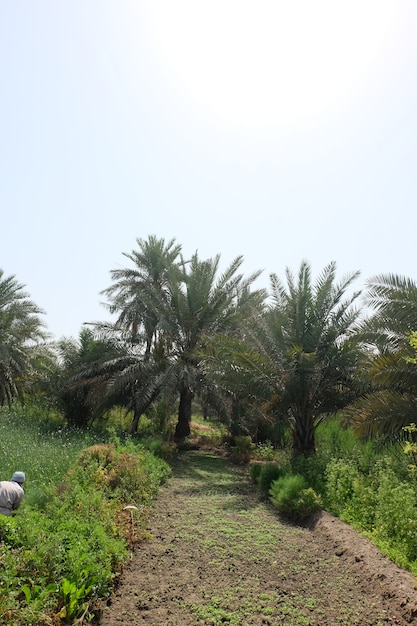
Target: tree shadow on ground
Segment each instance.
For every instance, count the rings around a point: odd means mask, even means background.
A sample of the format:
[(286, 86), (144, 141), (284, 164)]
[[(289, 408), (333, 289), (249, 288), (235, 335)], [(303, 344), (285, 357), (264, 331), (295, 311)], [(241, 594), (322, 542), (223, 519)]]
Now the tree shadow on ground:
[(225, 510), (246, 510), (258, 505), (262, 498), (257, 493), (256, 488), (250, 480), (246, 466), (235, 465), (225, 457), (201, 451), (189, 451), (180, 454), (173, 464), (173, 477), (180, 477), (190, 483), (185, 487), (183, 483), (182, 494), (190, 496), (203, 496), (224, 497), (224, 502), (222, 506)]

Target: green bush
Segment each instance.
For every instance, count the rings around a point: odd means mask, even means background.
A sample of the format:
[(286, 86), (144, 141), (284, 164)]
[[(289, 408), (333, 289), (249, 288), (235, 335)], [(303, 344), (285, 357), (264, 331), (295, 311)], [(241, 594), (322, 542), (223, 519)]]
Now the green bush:
[(294, 474), (281, 477), (273, 482), (269, 491), (272, 503), (276, 506), (279, 512), (286, 517), (293, 520), (300, 521), (305, 520), (315, 512), (322, 508), (322, 504), (321, 499), (311, 487), (307, 487), (306, 480), (300, 475)]
[(387, 471), (382, 475), (378, 492), (378, 498), (377, 509), (375, 515), (375, 520), (378, 536), (388, 539), (395, 548), (400, 548), (408, 561), (415, 561), (417, 558), (417, 515), (416, 492), (414, 487), (409, 484), (396, 481), (394, 476), (391, 472)]
[(251, 463), (249, 466), (249, 475), (253, 483), (258, 483), (260, 474), (263, 466), (263, 465), (264, 464), (255, 462), (256, 463)]
[(268, 495), (272, 482), (277, 479), (283, 476), (285, 472), (281, 466), (276, 463), (270, 463), (262, 465), (259, 475), (258, 482), (261, 491), (266, 495)]
[(326, 496), (325, 500), (327, 505), (331, 512), (338, 516), (342, 515), (344, 510), (350, 506), (355, 491), (355, 487), (358, 483), (359, 473), (356, 463), (350, 460), (338, 459), (333, 459), (327, 464), (326, 475), (327, 480), (326, 487)]
[(277, 453), (271, 441), (269, 440), (264, 441), (266, 442), (258, 443), (254, 451), (254, 455), (259, 459), (266, 461), (273, 461), (276, 459)]
[(148, 449), (156, 456), (168, 462), (172, 462), (176, 456), (178, 452), (178, 448), (176, 444), (172, 442), (165, 441), (161, 438), (155, 437), (150, 440), (147, 444)]
[(244, 464), (249, 462), (254, 448), (254, 444), (253, 444), (250, 436), (236, 436), (235, 439), (235, 444), (233, 448), (231, 456), (231, 460), (236, 463)]

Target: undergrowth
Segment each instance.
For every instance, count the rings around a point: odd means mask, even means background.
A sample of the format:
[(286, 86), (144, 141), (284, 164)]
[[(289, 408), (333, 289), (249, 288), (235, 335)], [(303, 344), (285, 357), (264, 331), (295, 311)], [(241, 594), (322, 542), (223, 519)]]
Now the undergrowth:
[[(63, 454), (62, 438), (56, 434), (33, 436), (33, 426), (17, 422), (13, 413), (6, 416), (3, 411), (1, 427), (7, 433), (6, 444), (11, 444), (14, 435), (14, 450), (20, 440), (28, 455), (24, 458), (17, 454), (2, 471), (7, 477), (13, 467), (21, 467), (27, 472), (27, 497), (15, 517), (0, 517), (0, 623), (9, 626), (74, 624), (78, 620), (90, 618), (100, 605), (101, 599), (107, 596), (126, 558), (129, 544), (144, 538), (149, 503), (155, 497), (158, 487), (171, 470), (166, 462), (130, 441), (122, 445), (116, 440), (112, 443), (97, 443), (82, 448), (87, 439), (65, 433)], [(30, 455), (28, 435), (32, 432)]]
[[(351, 430), (342, 428), (336, 419), (322, 424), (316, 432), (317, 450), (315, 455), (291, 459), (287, 451), (275, 450), (275, 457), (268, 449), (268, 458), (274, 460), (267, 463), (263, 460), (264, 450), (254, 452), (257, 460), (249, 466), (249, 472), (253, 481), (259, 484), (261, 491), (273, 490), (272, 499), (277, 507), (283, 509), (282, 496), (278, 496), (279, 476), (277, 486), (271, 479), (269, 487), (268, 473), (280, 472), (276, 467), (281, 467), (282, 474), (288, 476), (301, 475), (305, 482), (305, 487), (314, 490), (304, 503), (307, 511), (311, 503), (313, 508), (321, 502), (324, 509), (350, 524), (369, 538), (396, 563), (417, 575), (417, 472), (410, 444), (406, 439), (407, 434), (413, 427), (406, 428), (404, 438), (395, 442), (379, 439), (360, 441)], [(289, 508), (296, 506), (297, 497), (293, 496), (285, 505)], [(263, 475), (265, 485), (261, 484)]]

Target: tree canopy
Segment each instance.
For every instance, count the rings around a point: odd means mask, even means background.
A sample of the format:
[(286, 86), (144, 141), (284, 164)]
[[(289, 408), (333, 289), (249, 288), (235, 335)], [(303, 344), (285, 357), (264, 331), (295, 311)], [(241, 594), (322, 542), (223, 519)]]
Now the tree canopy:
[(30, 298), (29, 294), (24, 291), (25, 286), (18, 282), (14, 275), (5, 276), (4, 271), (0, 269), (0, 404), (10, 404), (15, 396), (23, 402), (23, 395), (28, 379), (35, 371), (35, 366), (39, 353), (39, 345), (44, 342), (47, 336), (44, 323), (41, 317), (43, 311)]

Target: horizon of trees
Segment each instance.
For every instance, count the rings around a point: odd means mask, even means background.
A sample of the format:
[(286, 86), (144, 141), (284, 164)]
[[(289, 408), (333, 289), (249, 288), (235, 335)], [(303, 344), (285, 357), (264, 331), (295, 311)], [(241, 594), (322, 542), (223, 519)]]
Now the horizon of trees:
[(93, 322), (83, 327), (78, 337), (51, 342), (42, 319), (43, 311), (33, 303), (15, 276), (6, 277), (0, 270), (0, 405), (24, 400), (26, 394), (43, 390), (63, 413), (69, 423), (83, 427), (114, 406), (121, 406), (132, 413), (131, 432), (136, 433), (142, 415), (163, 404), (167, 413), (178, 412), (174, 439), (181, 443), (189, 435), (193, 402), (199, 402), (204, 412), (214, 413), (235, 434), (249, 434), (253, 439), (278, 441), (284, 429), (291, 431), (293, 453), (309, 455), (315, 452), (315, 428), (326, 416), (337, 413), (362, 436), (395, 434), (415, 420), (417, 385), (415, 333), (417, 326), (417, 284), (411, 279), (391, 274), (368, 279), (363, 297), (366, 316), (359, 305), (361, 293), (350, 291), (360, 272), (355, 272), (337, 281), (335, 261), (328, 264), (314, 281), (310, 265), (303, 260), (296, 275), (287, 267), (284, 280), (271, 273), (269, 289), (253, 289), (259, 271), (246, 278), (241, 272), (242, 255), (220, 273), (220, 255), (202, 260), (197, 252), (188, 259), (183, 258), (181, 244), (151, 235), (145, 240), (137, 238), (137, 249), (126, 255), (128, 267), (111, 271), (112, 284), (101, 293), (108, 299), (105, 305), (115, 322)]

